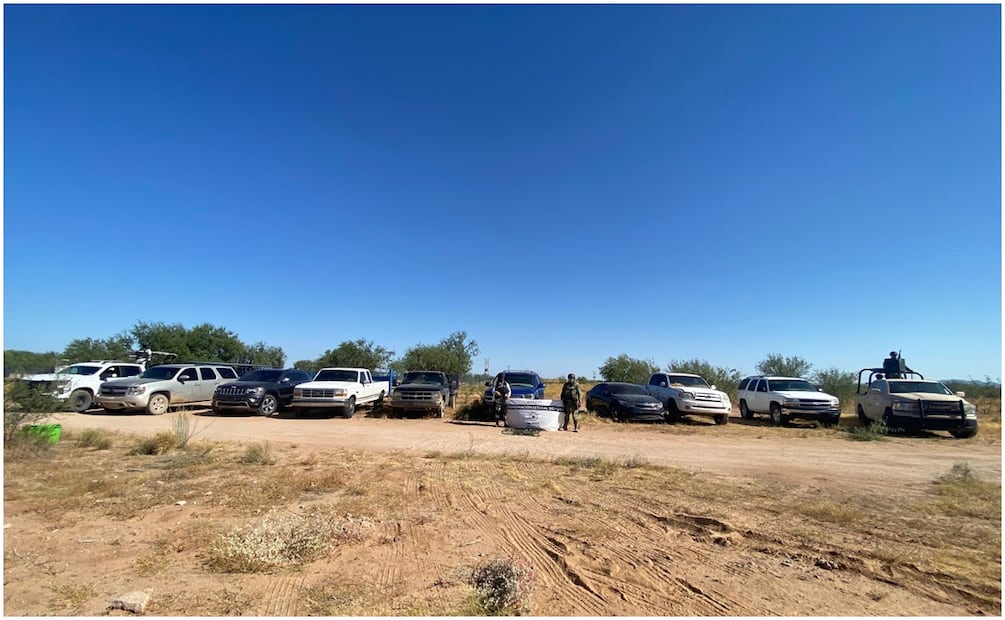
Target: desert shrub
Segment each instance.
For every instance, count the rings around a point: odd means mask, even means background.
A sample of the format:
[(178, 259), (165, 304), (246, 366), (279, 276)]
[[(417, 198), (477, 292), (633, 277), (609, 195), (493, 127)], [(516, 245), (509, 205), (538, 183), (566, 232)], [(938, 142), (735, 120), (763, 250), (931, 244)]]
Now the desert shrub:
[(87, 448), (93, 448), (99, 450), (105, 450), (110, 448), (112, 444), (112, 440), (108, 435), (106, 431), (99, 429), (85, 429), (79, 436), (76, 443), (78, 447)]
[(193, 419), (191, 414), (185, 411), (181, 411), (173, 418), (172, 430), (175, 440), (175, 447), (178, 449), (185, 449), (192, 438), (199, 432), (198, 425)]
[(27, 381), (22, 380), (4, 382), (4, 441), (9, 441), (26, 425), (33, 424), (48, 418), (50, 413), (62, 411), (62, 404), (50, 395), (42, 388), (33, 386)]
[(611, 474), (619, 468), (619, 464), (599, 457), (583, 457), (559, 457), (555, 462), (560, 465), (567, 465), (573, 468), (584, 469), (588, 469), (600, 474)]
[(270, 465), (276, 463), (271, 454), (271, 448), (270, 443), (266, 442), (262, 444), (253, 444), (248, 446), (242, 456), (238, 459), (240, 463), (258, 465)]
[(130, 455), (155, 455), (168, 453), (177, 448), (176, 436), (173, 432), (167, 431), (161, 431), (153, 436), (141, 438), (133, 447), (129, 452)]
[(848, 434), (848, 439), (855, 441), (885, 441), (889, 430), (885, 423), (881, 421), (873, 421), (866, 427), (854, 427), (849, 429)]
[(220, 572), (248, 573), (270, 571), (281, 567), (301, 565), (324, 556), (336, 545), (345, 541), (362, 539), (367, 531), (375, 526), (370, 518), (348, 515), (339, 517), (319, 509), (303, 514), (281, 514), (265, 518), (256, 525), (240, 529), (224, 536), (212, 549), (208, 563), (211, 569)]
[(967, 462), (957, 462), (952, 467), (949, 472), (941, 476), (937, 482), (944, 484), (970, 484), (978, 481), (978, 475)]
[(476, 599), (481, 611), (489, 615), (504, 615), (526, 613), (529, 609), (533, 586), (533, 570), (530, 566), (513, 559), (497, 557), (481, 564), (472, 571), (469, 582), (474, 587)]
[(47, 437), (34, 433), (28, 432), (23, 426), (4, 442), (4, 461), (13, 461), (31, 459), (49, 453), (53, 446)]

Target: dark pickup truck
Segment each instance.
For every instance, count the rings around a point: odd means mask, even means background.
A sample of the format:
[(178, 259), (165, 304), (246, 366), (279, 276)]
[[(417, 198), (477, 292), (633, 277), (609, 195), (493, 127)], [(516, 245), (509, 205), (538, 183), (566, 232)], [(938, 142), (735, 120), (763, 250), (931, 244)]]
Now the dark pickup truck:
[(270, 416), (276, 413), (280, 408), (290, 406), (295, 385), (313, 380), (313, 376), (308, 372), (294, 368), (284, 369), (254, 369), (241, 376), (240, 380), (223, 384), (217, 387), (212, 397), (212, 408), (215, 414), (235, 411), (252, 412), (264, 416)]
[(434, 412), (437, 417), (443, 417), (445, 407), (454, 407), (458, 388), (458, 379), (456, 375), (452, 375), (439, 371), (408, 371), (401, 377), (401, 382), (393, 387), (391, 398), (392, 416), (399, 416), (406, 411)]

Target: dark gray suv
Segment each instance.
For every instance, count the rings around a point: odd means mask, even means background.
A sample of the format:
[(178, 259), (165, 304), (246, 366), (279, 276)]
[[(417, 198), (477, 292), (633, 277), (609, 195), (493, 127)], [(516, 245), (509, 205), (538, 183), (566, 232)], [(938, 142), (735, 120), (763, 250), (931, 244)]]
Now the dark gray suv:
[(297, 369), (283, 369), (273, 368), (254, 370), (243, 375), (239, 381), (226, 383), (217, 387), (213, 395), (212, 404), (213, 411), (218, 415), (227, 412), (239, 411), (253, 413), (264, 416), (271, 416), (281, 408), (288, 407), (292, 399), (294, 386), (312, 380), (314, 376), (305, 371)]

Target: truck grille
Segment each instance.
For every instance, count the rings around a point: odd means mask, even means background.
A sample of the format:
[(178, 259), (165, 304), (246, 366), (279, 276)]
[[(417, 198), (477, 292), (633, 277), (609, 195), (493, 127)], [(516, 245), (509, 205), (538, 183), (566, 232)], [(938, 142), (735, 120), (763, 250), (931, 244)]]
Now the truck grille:
[(960, 413), (961, 407), (959, 403), (946, 402), (936, 401), (938, 402), (927, 401), (923, 401), (922, 405), (926, 413)]
[(817, 409), (821, 410), (826, 409), (830, 409), (831, 405), (829, 401), (810, 399), (798, 399), (799, 407), (803, 409)]
[(248, 390), (244, 387), (228, 386), (224, 386), (217, 389), (217, 395), (223, 397), (240, 396), (244, 396)]
[(398, 400), (407, 401), (426, 401), (433, 400), (439, 392), (437, 391), (399, 391), (394, 394)]
[(715, 394), (699, 393), (695, 393), (695, 400), (713, 402), (722, 402), (719, 396)]
[(127, 387), (111, 386), (102, 386), (99, 391), (99, 395), (112, 396), (121, 396), (125, 395), (128, 388)]
[(305, 388), (301, 390), (301, 398), (335, 398), (334, 390), (332, 389)]

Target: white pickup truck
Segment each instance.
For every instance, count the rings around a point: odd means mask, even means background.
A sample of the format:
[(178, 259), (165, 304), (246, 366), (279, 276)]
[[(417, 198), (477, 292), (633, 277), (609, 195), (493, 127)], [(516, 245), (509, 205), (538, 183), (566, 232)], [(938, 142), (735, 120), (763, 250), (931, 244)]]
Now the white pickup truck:
[(731, 403), (727, 394), (712, 387), (700, 376), (695, 374), (658, 372), (652, 374), (645, 387), (648, 393), (666, 404), (668, 421), (674, 422), (684, 415), (696, 415), (711, 416), (717, 425), (728, 424), (731, 408)]
[(291, 404), (296, 413), (318, 409), (340, 409), (344, 418), (351, 418), (359, 405), (373, 405), (374, 409), (380, 409), (391, 387), (388, 381), (375, 381), (370, 370), (359, 368), (322, 368), (312, 381), (300, 384), (295, 387)]
[(23, 378), (34, 386), (43, 388), (55, 398), (67, 401), (74, 412), (84, 412), (92, 407), (102, 385), (108, 380), (138, 376), (145, 369), (143, 364), (103, 360), (71, 364), (54, 373), (33, 375)]

